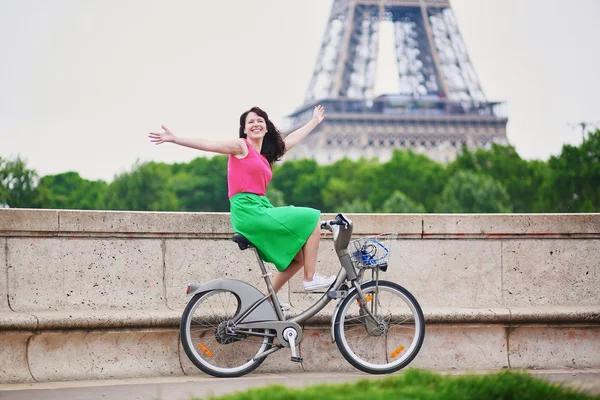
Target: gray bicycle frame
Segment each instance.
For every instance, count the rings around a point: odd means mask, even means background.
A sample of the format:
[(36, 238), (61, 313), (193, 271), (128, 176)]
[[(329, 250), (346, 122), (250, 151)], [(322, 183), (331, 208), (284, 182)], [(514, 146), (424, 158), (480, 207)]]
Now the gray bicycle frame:
[[(356, 281), (357, 275), (354, 265), (348, 252), (348, 246), (351, 239), (353, 228), (352, 221), (341, 215), (335, 219), (324, 222), (321, 227), (332, 232), (334, 241), (334, 248), (339, 259), (341, 266), (334, 282), (329, 290), (337, 291), (346, 280), (351, 281)], [(313, 305), (295, 317), (291, 318), (290, 321), (302, 324), (322, 310), (332, 299), (326, 291)], [(347, 223), (344, 225), (331, 225), (332, 220), (337, 222), (340, 217)]]
[[(348, 246), (352, 236), (353, 226), (352, 222), (342, 214), (338, 214), (335, 219), (321, 222), (321, 228), (332, 232), (334, 241), (334, 248), (339, 259), (341, 267), (334, 282), (313, 305), (295, 317), (285, 320), (279, 301), (271, 282), (270, 276), (257, 250), (254, 246), (249, 247), (254, 251), (269, 293), (265, 295), (253, 286), (244, 282), (233, 279), (217, 279), (201, 284), (190, 284), (189, 295), (217, 290), (230, 290), (237, 295), (241, 304), (239, 309), (241, 312), (236, 314), (233, 320), (237, 327), (244, 330), (257, 329), (275, 329), (280, 342), (285, 346), (286, 342), (281, 335), (284, 328), (291, 325), (297, 328), (324, 308), (333, 298), (328, 294), (331, 290), (336, 291), (347, 281), (351, 281), (352, 287), (348, 290), (356, 290), (358, 294), (358, 300), (368, 316), (375, 320), (374, 316), (366, 306), (366, 301), (362, 292), (355, 267), (348, 252)], [(298, 344), (301, 340), (302, 329), (298, 330)], [(268, 298), (272, 298), (273, 306), (267, 303)], [(337, 312), (332, 315), (332, 326)], [(266, 355), (271, 354), (271, 349), (262, 354)]]

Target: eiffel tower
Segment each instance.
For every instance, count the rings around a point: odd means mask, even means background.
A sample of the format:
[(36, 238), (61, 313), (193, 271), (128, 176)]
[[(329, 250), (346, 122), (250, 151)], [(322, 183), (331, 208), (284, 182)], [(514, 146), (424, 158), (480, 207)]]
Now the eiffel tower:
[[(356, 160), (362, 157), (377, 158), (383, 162), (390, 159), (395, 149), (410, 149), (441, 162), (451, 161), (465, 144), (469, 148), (489, 148), (491, 143), (508, 144), (504, 103), (487, 101), (482, 90), (458, 28), (449, 0), (334, 0), (315, 68), (303, 105), (287, 117), (291, 130), (302, 125), (311, 118), (314, 104), (325, 105), (327, 116), (326, 123), (320, 125), (299, 145), (292, 149), (286, 159), (312, 158), (322, 165), (332, 163), (344, 157)], [(393, 25), (398, 92), (374, 96), (374, 89), (381, 22)]]

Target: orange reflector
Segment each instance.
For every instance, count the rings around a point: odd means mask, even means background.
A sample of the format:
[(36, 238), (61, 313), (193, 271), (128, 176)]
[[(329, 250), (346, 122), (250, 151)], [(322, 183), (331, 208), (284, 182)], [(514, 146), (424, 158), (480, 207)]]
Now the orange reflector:
[[(373, 299), (373, 295), (369, 295), (365, 297), (366, 302), (368, 302), (372, 300)], [(360, 307), (360, 302), (358, 301), (357, 302), (357, 303)]]
[(397, 356), (404, 350), (404, 346), (400, 346), (391, 354), (391, 358), (395, 358)]
[(200, 343), (199, 346), (199, 347), (208, 357), (212, 357), (212, 353), (204, 344)]

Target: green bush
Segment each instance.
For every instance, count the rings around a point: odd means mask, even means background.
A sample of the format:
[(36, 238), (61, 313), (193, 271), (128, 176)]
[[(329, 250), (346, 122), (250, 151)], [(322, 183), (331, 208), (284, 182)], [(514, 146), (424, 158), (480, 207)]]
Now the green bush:
[(444, 376), (421, 370), (409, 370), (404, 373), (380, 379), (365, 379), (353, 384), (335, 385), (319, 385), (297, 390), (277, 385), (217, 398), (221, 400), (311, 400), (315, 399), (340, 400), (387, 400), (392, 399), (415, 400), (419, 399), (436, 400), (516, 400), (520, 399), (535, 400), (561, 400), (592, 399), (597, 398), (580, 393), (523, 373), (508, 371), (490, 375), (476, 375)]

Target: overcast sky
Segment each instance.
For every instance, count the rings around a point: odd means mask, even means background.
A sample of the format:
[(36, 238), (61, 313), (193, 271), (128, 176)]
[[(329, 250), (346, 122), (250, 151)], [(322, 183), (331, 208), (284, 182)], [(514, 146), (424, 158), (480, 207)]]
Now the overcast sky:
[[(137, 159), (184, 163), (204, 153), (170, 145), (153, 146), (147, 139), (147, 132), (159, 130), (162, 123), (181, 135), (214, 138), (236, 138), (239, 114), (256, 104), (268, 111), (275, 122), (285, 128), (284, 117), (302, 103), (311, 76), (331, 6), (332, 0), (186, 0), (0, 0), (0, 157), (22, 156), (41, 176), (75, 170), (85, 178), (111, 181), (115, 174), (130, 170)], [(580, 144), (582, 131), (568, 125), (584, 121), (600, 123), (600, 0), (452, 0), (454, 12), (473, 64), (487, 99), (508, 102), (508, 138), (522, 157), (544, 159), (559, 153), (563, 143)], [(391, 54), (382, 54), (381, 77), (386, 77), (386, 63), (393, 61)], [(377, 81), (376, 88), (383, 93), (390, 86), (386, 79)]]

